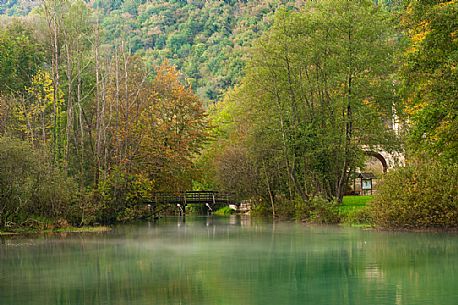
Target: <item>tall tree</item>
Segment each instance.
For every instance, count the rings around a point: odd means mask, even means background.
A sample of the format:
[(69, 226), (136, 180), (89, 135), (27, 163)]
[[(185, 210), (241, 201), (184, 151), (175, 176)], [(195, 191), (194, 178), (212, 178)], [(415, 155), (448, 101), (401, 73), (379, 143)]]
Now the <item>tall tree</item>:
[(14, 20), (0, 29), (0, 105), (1, 109), (0, 114), (0, 134), (13, 136), (26, 137), (23, 133), (27, 127), (21, 124), (20, 120), (25, 119), (18, 112), (18, 106), (30, 101), (27, 88), (31, 86), (33, 81), (33, 77), (41, 71), (46, 62), (44, 48), (30, 24), (24, 21)]
[[(83, 100), (83, 86), (88, 88), (84, 94), (87, 95), (91, 91), (90, 80), (83, 75), (93, 68), (92, 52), (93, 30), (91, 22), (92, 16), (92, 12), (83, 1), (73, 1), (68, 4), (62, 17), (61, 38), (61, 52), (62, 88), (65, 93), (66, 105), (65, 148), (64, 146), (63, 156), (71, 171), (71, 167), (80, 167), (84, 159), (84, 143)], [(89, 82), (89, 84), (83, 84), (84, 81)]]
[(45, 54), (43, 46), (35, 36), (34, 32), (29, 24), (19, 21), (15, 21), (4, 27), (0, 28), (0, 94), (4, 95), (11, 94), (22, 94), (27, 86), (31, 85), (31, 76), (35, 75), (41, 68), (45, 60)]
[(198, 97), (192, 92), (191, 88), (182, 85), (178, 71), (174, 67), (163, 65), (156, 69), (156, 76), (153, 81), (150, 92), (148, 108), (142, 114), (142, 119), (141, 123), (145, 133), (141, 143), (140, 157), (150, 176), (157, 181), (160, 186), (166, 189), (183, 190), (191, 188), (192, 160), (200, 150), (206, 135), (206, 118), (202, 104)]
[(116, 168), (128, 174), (142, 174), (150, 179), (155, 181), (156, 187), (168, 190), (183, 190), (190, 187), (192, 164), (194, 156), (198, 153), (206, 134), (206, 121), (201, 101), (197, 97), (190, 89), (181, 84), (178, 73), (175, 68), (165, 65), (158, 67), (153, 80), (139, 57), (129, 56), (121, 46), (115, 53), (110, 68), (110, 76), (106, 89), (106, 107), (104, 119), (107, 125), (107, 162), (104, 170), (109, 172)]
[[(362, 145), (379, 145), (388, 144), (387, 138), (393, 137), (388, 128), (394, 102), (393, 71), (392, 58), (395, 42), (387, 13), (371, 1), (324, 0), (300, 12), (281, 11), (277, 15), (272, 29), (258, 41), (253, 51), (241, 87), (234, 93), (233, 102), (243, 109), (241, 121), (247, 125), (248, 135), (242, 145), (248, 145), (252, 157), (256, 156), (255, 163), (264, 176), (271, 176), (265, 169), (280, 164), (284, 174), (264, 179), (269, 182), (265, 184), (269, 194), (274, 190), (292, 197), (297, 196), (306, 201), (311, 197), (319, 194), (329, 198), (333, 197), (342, 198), (351, 172), (359, 165), (362, 158)], [(279, 183), (274, 187), (271, 181)]]
[(403, 76), (405, 93), (405, 112), (410, 123), (410, 145), (417, 154), (425, 154), (436, 157), (448, 162), (457, 162), (458, 138), (458, 73), (457, 69), (458, 61), (458, 3), (454, 1), (430, 1), (418, 0), (411, 1), (407, 7), (403, 20), (406, 35), (409, 40), (404, 56)]
[(52, 150), (55, 163), (56, 162), (61, 161), (62, 156), (63, 140), (64, 140), (61, 133), (62, 122), (60, 112), (61, 109), (58, 104), (60, 100), (59, 94), (60, 86), (60, 38), (63, 14), (67, 1), (63, 0), (46, 0), (43, 5), (44, 16), (48, 26), (49, 44), (51, 52), (51, 64), (53, 83), (53, 120), (54, 118), (53, 127), (53, 135)]

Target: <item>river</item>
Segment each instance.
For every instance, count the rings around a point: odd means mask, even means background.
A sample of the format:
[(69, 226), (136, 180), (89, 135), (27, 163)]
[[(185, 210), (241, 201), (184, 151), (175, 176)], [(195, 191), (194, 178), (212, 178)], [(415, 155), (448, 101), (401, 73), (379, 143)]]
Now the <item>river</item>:
[(206, 217), (170, 218), (154, 223), (118, 226), (109, 232), (59, 235), (40, 235), (16, 237), (3, 237), (0, 241), (0, 305), (51, 305), (55, 304), (118, 305), (186, 304), (191, 305), (226, 305), (353, 304), (371, 305), (400, 304), (412, 305), (419, 304), (458, 305), (458, 235), (453, 233), (429, 233), (383, 232), (335, 226), (321, 226), (290, 222), (277, 223), (235, 216), (228, 218)]

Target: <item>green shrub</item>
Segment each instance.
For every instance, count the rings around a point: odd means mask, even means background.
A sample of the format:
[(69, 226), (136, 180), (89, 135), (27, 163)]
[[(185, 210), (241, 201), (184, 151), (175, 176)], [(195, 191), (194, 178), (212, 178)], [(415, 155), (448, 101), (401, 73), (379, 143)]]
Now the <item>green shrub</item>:
[(339, 205), (336, 199), (330, 201), (320, 196), (315, 196), (305, 203), (301, 200), (296, 200), (295, 205), (296, 219), (307, 222), (323, 224), (334, 224), (340, 222), (339, 210), (338, 209)]
[(340, 222), (340, 217), (338, 211), (338, 207), (339, 205), (336, 199), (329, 201), (321, 197), (314, 197), (309, 201), (308, 205), (310, 208), (310, 213), (308, 219), (308, 221), (315, 223), (326, 224), (334, 224)]
[(136, 206), (128, 207), (123, 210), (117, 215), (116, 220), (118, 222), (124, 222), (124, 223), (132, 221), (146, 218), (150, 216), (151, 212), (147, 205), (140, 205)]
[(374, 223), (370, 208), (368, 207), (362, 207), (360, 208), (356, 208), (352, 210), (348, 211), (344, 214), (340, 211), (341, 218), (344, 223), (352, 224), (371, 225)]
[(260, 217), (271, 216), (272, 214), (271, 204), (266, 200), (265, 200), (261, 197), (253, 197), (246, 201), (251, 204), (251, 216)]
[[(294, 219), (308, 222), (324, 224), (332, 224), (340, 222), (339, 207), (337, 200), (332, 200), (330, 201), (319, 196), (313, 197), (305, 203), (300, 197), (293, 200), (288, 199), (283, 196), (275, 196), (275, 217), (282, 219)], [(259, 216), (272, 216), (272, 208), (270, 202), (269, 204), (264, 200), (258, 200), (256, 205), (252, 206), (252, 215)]]
[(379, 185), (379, 190), (373, 201), (370, 205), (371, 213), (375, 223), (379, 226), (389, 228), (445, 228), (458, 227), (458, 189), (457, 185), (458, 177), (458, 164), (446, 165), (435, 162), (425, 162), (401, 168), (399, 168), (387, 174)]
[(292, 219), (296, 218), (298, 205), (302, 202), (298, 199), (294, 200), (290, 200), (285, 197), (281, 195), (277, 195), (276, 197), (275, 195), (275, 216), (282, 219)]
[(214, 215), (221, 216), (225, 216), (230, 215), (235, 213), (235, 211), (228, 206), (225, 206), (219, 209), (214, 212)]
[(145, 217), (145, 213), (143, 208), (152, 198), (154, 182), (140, 174), (127, 174), (119, 168), (115, 168), (106, 179), (100, 182), (97, 190), (93, 192), (93, 197), (92, 201), (96, 207), (96, 220), (100, 223), (109, 224), (118, 221), (126, 222), (132, 220)]
[(0, 208), (0, 228), (12, 226), (23, 219), (19, 219), (25, 208), (31, 204), (31, 198), (36, 180), (34, 177), (38, 171), (39, 165), (34, 159), (34, 155), (31, 147), (24, 142), (7, 138), (0, 138), (0, 199), (1, 203)]
[[(50, 162), (43, 160), (39, 171), (36, 175), (37, 183), (35, 184), (31, 198), (31, 205), (27, 206), (26, 211), (28, 215), (34, 215), (52, 218), (53, 220), (65, 219), (69, 221), (72, 221), (74, 217), (73, 213), (79, 213), (74, 209), (78, 209), (78, 203), (80, 199), (78, 188), (78, 185), (75, 180), (67, 176), (65, 172), (57, 167), (53, 166)], [(61, 227), (62, 221), (58, 221), (57, 226)]]
[(0, 142), (0, 227), (16, 228), (22, 226), (29, 226), (33, 228), (38, 228), (52, 226), (61, 226), (71, 219), (79, 200), (79, 194), (77, 186), (74, 180), (66, 175), (64, 171), (51, 163), (51, 159), (45, 150), (33, 149), (29, 143), (16, 139), (1, 137)]

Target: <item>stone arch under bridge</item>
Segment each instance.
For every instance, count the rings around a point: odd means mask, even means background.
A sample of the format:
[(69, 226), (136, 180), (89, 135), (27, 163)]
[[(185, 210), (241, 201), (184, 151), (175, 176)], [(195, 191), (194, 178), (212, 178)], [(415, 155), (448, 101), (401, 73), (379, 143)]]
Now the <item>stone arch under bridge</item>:
[(391, 169), (397, 166), (404, 166), (404, 156), (402, 153), (398, 152), (388, 152), (382, 149), (375, 149), (367, 147), (363, 147), (363, 149), (366, 155), (369, 156), (377, 158), (381, 163), (383, 167), (383, 172), (385, 173)]

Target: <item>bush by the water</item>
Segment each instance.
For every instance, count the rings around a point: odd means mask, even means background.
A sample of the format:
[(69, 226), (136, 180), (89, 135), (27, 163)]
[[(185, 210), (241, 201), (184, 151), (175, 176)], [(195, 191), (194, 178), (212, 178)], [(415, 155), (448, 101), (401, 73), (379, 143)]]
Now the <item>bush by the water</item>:
[(371, 204), (371, 212), (374, 222), (379, 226), (389, 228), (451, 228), (458, 227), (458, 189), (457, 185), (458, 177), (458, 164), (445, 165), (435, 162), (425, 162), (397, 169), (387, 174), (379, 186), (378, 193)]
[(214, 215), (221, 216), (225, 216), (230, 215), (235, 213), (235, 211), (231, 208), (229, 206), (225, 206), (219, 209), (214, 212)]
[(307, 222), (317, 223), (322, 224), (334, 224), (340, 222), (340, 218), (338, 209), (339, 205), (336, 199), (330, 201), (322, 197), (318, 196), (312, 198), (305, 204), (297, 205), (296, 217)]
[(92, 199), (93, 203), (97, 208), (95, 220), (100, 223), (107, 224), (118, 222), (127, 222), (147, 217), (151, 215), (151, 211), (147, 207), (148, 202), (152, 199), (154, 182), (148, 178), (140, 174), (127, 174), (119, 168), (115, 168), (106, 179), (100, 182), (98, 189), (94, 190)]
[(33, 149), (30, 144), (16, 139), (1, 137), (0, 142), (0, 228), (13, 228), (23, 226), (45, 228), (67, 225), (70, 220), (78, 218), (78, 187), (74, 180), (68, 177), (65, 172), (52, 164), (46, 151)]
[[(274, 204), (275, 212), (275, 217), (282, 219), (295, 219), (307, 222), (325, 224), (331, 224), (338, 223), (340, 219), (338, 207), (339, 207), (337, 200), (331, 200), (331, 201), (319, 196), (312, 197), (306, 202), (299, 198), (292, 200), (288, 199), (283, 196), (276, 196)], [(265, 216), (272, 215), (272, 208), (271, 204), (268, 204), (266, 200), (259, 200), (261, 201), (256, 201), (257, 203), (252, 211), (254, 216)]]

